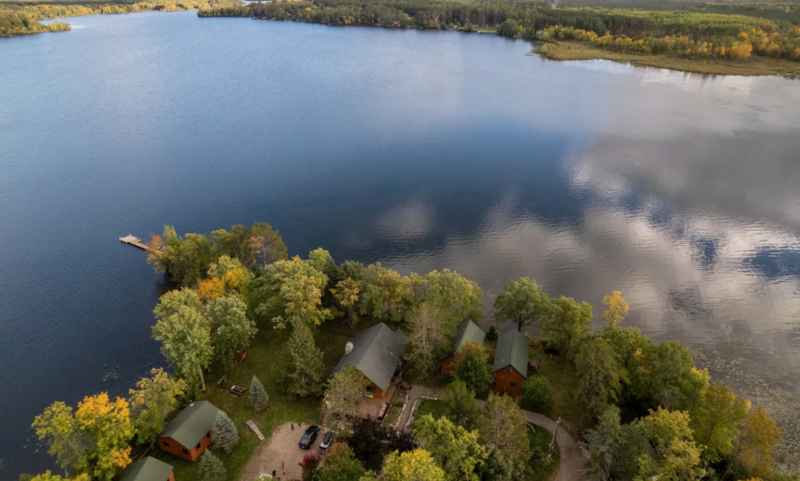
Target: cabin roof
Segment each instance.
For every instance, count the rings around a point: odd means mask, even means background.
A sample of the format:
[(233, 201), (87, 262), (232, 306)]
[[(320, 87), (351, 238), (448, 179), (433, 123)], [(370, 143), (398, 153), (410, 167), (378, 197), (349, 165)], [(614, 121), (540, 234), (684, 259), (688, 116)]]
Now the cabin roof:
[(167, 481), (173, 470), (173, 466), (149, 456), (145, 458), (132, 463), (125, 469), (120, 481)]
[(453, 354), (455, 354), (468, 342), (474, 342), (479, 344), (483, 343), (486, 334), (480, 327), (470, 320), (465, 320), (458, 326), (456, 335), (453, 341)]
[(171, 438), (189, 450), (196, 445), (213, 427), (217, 414), (218, 410), (214, 405), (207, 401), (195, 401), (188, 406), (170, 422), (166, 429), (159, 437), (167, 437)]
[(505, 333), (499, 337), (495, 354), (493, 373), (511, 365), (516, 370), (525, 378), (527, 378), (529, 344), (526, 338), (517, 330), (513, 330)]
[(382, 322), (359, 333), (353, 341), (354, 346), (352, 352), (343, 356), (339, 361), (333, 371), (332, 376), (344, 369), (349, 363), (359, 370), (373, 383), (382, 390), (387, 389), (396, 370), (401, 361), (406, 349), (407, 341), (404, 333), (393, 331)]

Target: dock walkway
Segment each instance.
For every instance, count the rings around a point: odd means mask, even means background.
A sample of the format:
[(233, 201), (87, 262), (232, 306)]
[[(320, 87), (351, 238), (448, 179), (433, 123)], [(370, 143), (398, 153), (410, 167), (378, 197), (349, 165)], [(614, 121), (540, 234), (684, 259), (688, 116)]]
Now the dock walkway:
[(129, 235), (124, 237), (120, 237), (119, 240), (124, 243), (132, 245), (141, 249), (149, 252), (150, 249), (143, 243), (140, 238), (134, 236), (129, 234)]

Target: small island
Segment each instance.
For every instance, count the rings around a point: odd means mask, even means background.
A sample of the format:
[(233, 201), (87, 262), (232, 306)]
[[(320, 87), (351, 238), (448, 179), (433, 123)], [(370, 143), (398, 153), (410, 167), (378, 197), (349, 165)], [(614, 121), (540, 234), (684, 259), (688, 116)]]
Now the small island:
[(133, 386), (127, 396), (111, 400), (106, 392), (89, 395), (74, 408), (56, 401), (32, 422), (37, 437), (70, 479), (49, 472), (20, 478), (35, 481), (96, 479), (204, 481), (290, 479), (325, 481), (528, 481), (680, 479), (685, 480), (797, 479), (777, 467), (790, 461), (781, 444), (784, 434), (766, 410), (739, 396), (695, 365), (691, 351), (678, 341), (654, 342), (638, 329), (624, 326), (630, 306), (619, 290), (603, 298), (604, 310), (598, 317), (589, 303), (547, 293), (528, 277), (511, 280), (493, 300), (493, 318), (485, 318), (484, 293), (477, 284), (449, 269), (405, 276), (378, 263), (336, 262), (324, 248), (291, 258), (279, 232), (266, 222), (197, 234), (180, 235), (170, 226), (147, 242), (147, 260), (174, 285), (154, 306), (153, 338), (159, 343), (170, 370), (156, 369)]

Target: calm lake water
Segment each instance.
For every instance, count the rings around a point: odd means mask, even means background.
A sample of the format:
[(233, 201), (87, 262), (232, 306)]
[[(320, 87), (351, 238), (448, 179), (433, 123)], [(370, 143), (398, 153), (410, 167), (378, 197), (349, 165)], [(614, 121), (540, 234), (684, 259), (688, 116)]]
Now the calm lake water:
[(200, 19), (190, 12), (72, 18), (73, 31), (0, 40), (0, 427), (0, 480), (15, 480), (19, 471), (39, 471), (53, 464), (30, 440), (32, 419), (55, 399), (75, 405), (82, 396), (104, 390), (120, 395), (151, 367), (165, 363), (150, 335), (151, 311), (163, 287), (140, 251), (116, 240), (129, 233), (145, 237), (172, 223), (182, 232), (207, 232), (220, 227), (266, 221), (278, 227), (293, 255), (324, 245), (339, 260), (380, 261), (405, 273), (450, 267), (479, 282), (487, 294), (487, 306), (510, 278), (535, 277), (552, 295), (569, 295), (592, 303), (599, 318), (602, 296), (613, 289), (622, 291), (632, 305), (626, 325), (638, 326), (655, 339), (676, 338), (723, 357), (749, 352), (749, 362), (791, 390), (800, 374), (800, 82), (774, 78), (707, 77), (600, 62), (554, 63), (527, 54), (531, 45), (490, 35), (332, 27), (238, 19)]

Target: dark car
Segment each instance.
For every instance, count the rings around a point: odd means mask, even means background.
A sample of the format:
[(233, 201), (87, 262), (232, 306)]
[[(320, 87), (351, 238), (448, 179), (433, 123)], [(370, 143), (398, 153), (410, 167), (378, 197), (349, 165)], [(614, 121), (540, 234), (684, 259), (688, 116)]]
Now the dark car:
[(319, 446), (323, 455), (326, 450), (330, 447), (333, 442), (336, 433), (332, 431), (328, 431), (323, 437), (323, 439)]
[(310, 449), (314, 442), (319, 432), (319, 426), (313, 425), (307, 428), (301, 439), (298, 446), (302, 449)]

